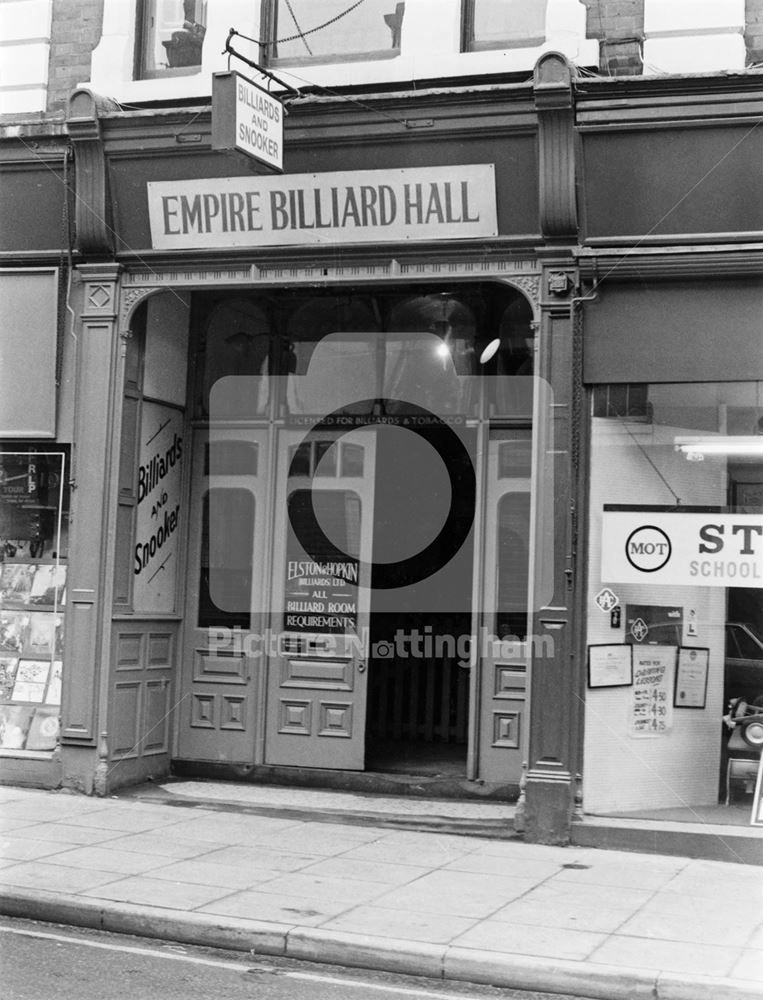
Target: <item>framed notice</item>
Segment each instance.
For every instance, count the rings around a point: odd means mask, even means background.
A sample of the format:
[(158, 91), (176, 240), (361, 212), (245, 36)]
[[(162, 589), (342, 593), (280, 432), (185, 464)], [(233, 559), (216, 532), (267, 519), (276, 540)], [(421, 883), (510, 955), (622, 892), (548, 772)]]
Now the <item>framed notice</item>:
[(588, 688), (603, 688), (625, 686), (630, 686), (633, 682), (633, 646), (629, 644), (609, 644), (605, 645), (592, 645), (588, 647)]
[(709, 658), (709, 648), (679, 647), (677, 661), (673, 703), (675, 708), (685, 708), (704, 709), (706, 704)]

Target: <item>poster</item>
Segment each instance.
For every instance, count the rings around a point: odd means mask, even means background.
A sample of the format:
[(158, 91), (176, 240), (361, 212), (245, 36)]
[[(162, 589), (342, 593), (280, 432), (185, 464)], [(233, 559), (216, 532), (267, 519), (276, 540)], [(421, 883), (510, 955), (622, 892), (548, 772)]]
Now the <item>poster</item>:
[(32, 716), (26, 738), (24, 749), (38, 751), (51, 751), (55, 749), (58, 741), (59, 727), (58, 708), (37, 708)]
[(671, 730), (673, 722), (673, 697), (677, 647), (653, 645), (633, 646), (633, 684), (630, 703), (629, 720), (630, 735), (636, 737), (659, 737)]
[(68, 532), (69, 488), (66, 472), (67, 451), (0, 451), (0, 563), (4, 559), (13, 559), (20, 563), (38, 559), (65, 559), (67, 554)]
[(51, 670), (47, 689), (44, 701), (46, 705), (60, 705), (61, 701), (62, 665), (62, 661), (54, 661)]
[(4, 562), (1, 567), (0, 578), (0, 601), (4, 607), (10, 607), (27, 606), (30, 601), (33, 581), (37, 565), (25, 563)]
[(66, 565), (56, 564), (45, 564), (36, 566), (31, 588), (29, 600), (30, 606), (51, 608), (55, 609), (65, 604), (65, 592), (67, 569)]
[(18, 665), (18, 658), (5, 656), (0, 655), (0, 702), (6, 702), (10, 700), (15, 681), (15, 678)]
[(134, 608), (136, 612), (157, 613), (174, 611), (179, 542), (183, 517), (181, 498), (182, 467), (184, 448), (182, 411), (163, 404), (147, 401), (143, 403), (141, 419), (135, 547), (133, 554)]
[(11, 698), (12, 702), (21, 702), (42, 703), (44, 697), (51, 665), (49, 661), (39, 660), (27, 660), (21, 659), (18, 664)]
[(35, 709), (28, 706), (0, 705), (0, 749), (24, 749), (27, 735)]
[(668, 645), (679, 645), (683, 638), (683, 607), (672, 606), (634, 604), (627, 603), (625, 607), (625, 642), (638, 644), (645, 643)]
[(30, 615), (19, 611), (12, 610), (8, 611), (0, 609), (0, 653), (20, 654), (25, 650), (26, 639), (30, 622)]

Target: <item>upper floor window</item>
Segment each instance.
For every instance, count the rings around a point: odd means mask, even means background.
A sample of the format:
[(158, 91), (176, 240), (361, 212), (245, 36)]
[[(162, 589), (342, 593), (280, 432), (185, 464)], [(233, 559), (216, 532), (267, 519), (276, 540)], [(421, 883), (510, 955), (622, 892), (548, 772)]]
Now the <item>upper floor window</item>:
[(206, 0), (141, 0), (138, 6), (139, 21), (137, 34), (136, 75), (137, 79), (149, 79), (168, 76), (181, 76), (199, 72), (201, 68), (203, 44), (206, 32)]
[(464, 12), (464, 51), (473, 51), (519, 47), (533, 47), (543, 44), (546, 39), (546, 11), (549, 0), (466, 0)]
[(268, 40), (266, 49), (268, 62), (287, 62), (292, 63), (370, 59), (383, 58), (399, 54), (405, 3), (394, 0), (263, 0), (263, 25), (267, 26), (264, 35)]

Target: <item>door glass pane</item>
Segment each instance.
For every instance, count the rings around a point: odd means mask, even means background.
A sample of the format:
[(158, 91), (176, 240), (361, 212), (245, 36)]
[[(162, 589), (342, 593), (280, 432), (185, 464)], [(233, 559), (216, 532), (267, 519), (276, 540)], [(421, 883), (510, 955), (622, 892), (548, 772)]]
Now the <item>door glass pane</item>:
[(258, 463), (258, 446), (256, 442), (233, 440), (216, 439), (213, 443), (206, 443), (204, 451), (204, 475), (227, 475), (256, 476)]
[(501, 497), (498, 507), (496, 548), (498, 577), (497, 588), (496, 634), (500, 637), (515, 636), (520, 639), (525, 639), (528, 632), (528, 580), (530, 524), (530, 494), (524, 493), (506, 493)]
[(255, 517), (255, 498), (248, 490), (240, 488), (212, 488), (205, 496), (203, 502), (198, 624), (201, 627), (221, 626), (246, 628), (250, 627), (252, 600), (252, 564)]
[(324, 416), (339, 408), (346, 412), (357, 413), (365, 410), (352, 403), (373, 398), (377, 395), (375, 335), (381, 330), (378, 308), (373, 299), (359, 295), (328, 295), (309, 299), (300, 303), (288, 318), (286, 329), (290, 353), (288, 364), (288, 408), (290, 413)]
[(318, 490), (296, 489), (289, 495), (288, 512), (284, 626), (288, 631), (348, 634), (357, 630), (357, 591), (360, 547), (361, 503), (358, 494), (347, 490)]
[[(198, 377), (195, 410), (195, 417), (205, 419), (247, 419), (266, 413), (269, 399), (269, 360), (271, 340), (271, 323), (265, 308), (257, 302), (247, 299), (234, 298), (220, 304), (211, 313), (199, 346), (200, 351), (197, 363)], [(229, 376), (248, 376), (240, 379), (226, 378), (224, 391), (213, 394), (214, 412), (210, 412), (210, 392), (215, 383)]]
[(531, 474), (531, 432), (528, 428), (504, 431), (502, 435), (504, 438), (498, 446), (498, 478), (529, 478)]

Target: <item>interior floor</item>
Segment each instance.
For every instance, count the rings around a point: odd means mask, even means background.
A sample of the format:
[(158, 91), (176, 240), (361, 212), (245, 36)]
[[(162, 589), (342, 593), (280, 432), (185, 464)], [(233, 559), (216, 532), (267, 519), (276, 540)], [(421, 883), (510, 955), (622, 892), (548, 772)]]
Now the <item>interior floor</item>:
[(466, 745), (458, 743), (445, 743), (391, 740), (374, 740), (366, 747), (366, 770), (381, 773), (388, 773), (445, 777), (464, 777), (466, 773)]

